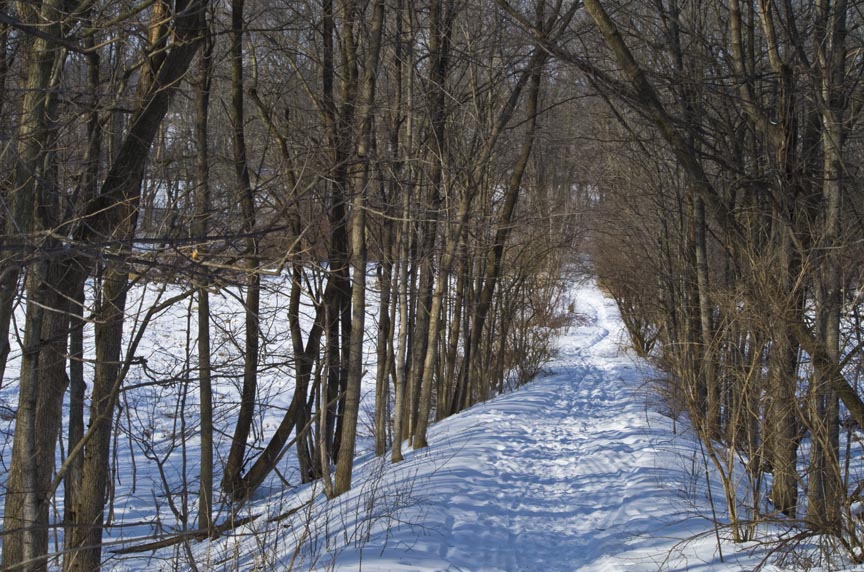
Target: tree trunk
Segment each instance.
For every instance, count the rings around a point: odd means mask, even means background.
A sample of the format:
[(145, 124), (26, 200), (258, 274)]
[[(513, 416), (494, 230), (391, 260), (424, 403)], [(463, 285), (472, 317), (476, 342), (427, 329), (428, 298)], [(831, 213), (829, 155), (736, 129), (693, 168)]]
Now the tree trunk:
[[(203, 0), (191, 0), (177, 3), (174, 19), (174, 41), (161, 64), (150, 87), (139, 102), (128, 132), (124, 138), (98, 196), (86, 206), (82, 220), (87, 222), (75, 229), (76, 237), (83, 244), (108, 241), (121, 247), (129, 245), (134, 232), (136, 210), (150, 146), (167, 111), (175, 88), (186, 72), (196, 51), (205, 13)], [(75, 534), (67, 546), (78, 555), (69, 558), (66, 570), (92, 572), (100, 567), (102, 516), (104, 511), (106, 476), (113, 410), (122, 380), (119, 368), (119, 358), (128, 271), (122, 268), (108, 271), (102, 303), (105, 321), (100, 321), (97, 330), (97, 361), (91, 408), (91, 437), (84, 451), (83, 478), (77, 500)], [(83, 268), (88, 268), (86, 259), (61, 259), (50, 261), (59, 274), (49, 286), (57, 292), (75, 291), (86, 278)]]
[[(289, 312), (289, 319), (295, 356), (295, 368), (296, 382), (294, 396), (279, 426), (268, 444), (242, 479), (236, 493), (237, 498), (247, 498), (264, 480), (275, 467), (285, 448), (293, 428), (295, 432), (303, 483), (308, 482), (317, 475), (311, 449), (306, 446), (304, 434), (308, 432), (308, 424), (310, 420), (310, 410), (306, 403), (310, 380), (316, 357), (319, 353), (327, 308), (325, 304), (319, 304), (313, 326), (310, 331), (305, 350), (303, 346), (299, 318), (300, 287), (299, 266), (295, 266)], [(330, 280), (326, 288), (331, 289), (335, 287)], [(325, 291), (324, 298), (329, 296)]]
[(377, 364), (375, 398), (375, 456), (381, 456), (386, 452), (387, 442), (387, 427), (390, 401), (389, 392), (390, 365), (392, 361), (393, 349), (393, 321), (391, 317), (391, 302), (393, 290), (393, 261), (394, 257), (393, 234), (393, 222), (389, 219), (383, 223), (382, 234), (382, 260), (379, 264), (377, 273), (380, 291), (379, 312), (379, 322), (377, 338)]
[[(69, 402), (69, 426), (67, 454), (71, 454), (84, 436), (84, 414), (86, 386), (84, 375), (84, 332), (85, 322), (83, 317), (85, 300), (85, 284), (80, 280), (70, 302), (69, 357), (69, 375), (70, 379)], [(88, 201), (96, 196), (102, 149), (102, 128), (99, 117), (100, 61), (98, 53), (94, 51), (87, 59), (89, 97), (92, 98), (87, 122), (88, 136), (88, 147), (85, 157), (85, 172), (80, 185), (81, 193), (79, 200)], [(73, 457), (72, 463), (64, 480), (64, 542), (67, 546), (73, 534), (78, 502), (77, 494), (83, 475), (83, 458), (80, 454)], [(75, 554), (66, 553), (64, 557), (63, 569), (67, 570)], [(85, 41), (88, 48), (94, 49), (96, 40), (90, 35)], [(91, 25), (89, 12), (84, 21)]]
[[(45, 570), (46, 560), (37, 560), (48, 552), (48, 530), (49, 490), (61, 415), (62, 398), (67, 382), (65, 367), (66, 343), (68, 329), (67, 302), (47, 285), (49, 279), (58, 279), (49, 261), (43, 259), (36, 262), (28, 271), (27, 280), (28, 304), (20, 372), (19, 403), (5, 503), (2, 568), (30, 561), (29, 570)], [(61, 35), (62, 5), (54, 0), (42, 3), (37, 13), (25, 7), (25, 20), (33, 19), (45, 24), (46, 38), (35, 39), (27, 52), (26, 90), (17, 135), (16, 158), (13, 175), (13, 195), (8, 199), (12, 209), (5, 221), (7, 237), (17, 237), (21, 252), (5, 265), (0, 280), (0, 383), (9, 353), (9, 330), (21, 269), (31, 248), (54, 246), (55, 240), (49, 239), (39, 244), (30, 235), (31, 230), (52, 231), (59, 220), (59, 191), (51, 186), (51, 170), (52, 104), (56, 100), (51, 94), (52, 72), (65, 53), (48, 37)]]
[(448, 283), (458, 245), (461, 241), (461, 236), (470, 214), (470, 205), (474, 194), (467, 190), (465, 195), (461, 199), (455, 228), (452, 235), (448, 237), (445, 249), (438, 270), (438, 280), (435, 286), (429, 317), (429, 322), (418, 406), (417, 422), (415, 428), (413, 438), (413, 446), (415, 450), (428, 446), (426, 434), (431, 413), (433, 380), (438, 361), (444, 292)]
[[(24, 249), (34, 246), (26, 244), (30, 241), (29, 231), (33, 228), (33, 212), (36, 189), (40, 176), (39, 171), (49, 147), (47, 143), (51, 130), (48, 108), (53, 97), (50, 88), (52, 71), (65, 53), (50, 37), (60, 37), (64, 3), (58, 0), (46, 0), (38, 7), (22, 6), (22, 19), (33, 24), (38, 23), (47, 36), (25, 43), (24, 58), (26, 65), (26, 87), (17, 134), (16, 153), (12, 177), (12, 193), (5, 199), (11, 206), (10, 213), (4, 216), (6, 240), (14, 237), (21, 252), (3, 265), (0, 281), (0, 383), (1, 385), (10, 349), (9, 341), (10, 325), (22, 267), (26, 257)], [(3, 42), (3, 66), (7, 66), (5, 41)], [(6, 74), (4, 69), (3, 80), (5, 85)], [(4, 555), (4, 564), (8, 561)]]
[(90, 429), (93, 433), (85, 449), (83, 464), (83, 476), (77, 499), (76, 522), (72, 537), (71, 548), (76, 551), (75, 557), (68, 560), (68, 570), (78, 572), (99, 570), (101, 563), (101, 543), (105, 504), (110, 472), (110, 449), (115, 407), (120, 385), (120, 361), (126, 300), (128, 270), (110, 268), (105, 271), (95, 330), (96, 365), (93, 383), (90, 414)]
[(339, 495), (349, 490), (351, 486), (357, 426), (359, 418), (360, 392), (363, 373), (363, 344), (365, 332), (365, 303), (367, 254), (365, 237), (366, 227), (366, 211), (365, 200), (369, 183), (370, 159), (369, 154), (372, 147), (372, 124), (384, 15), (384, 0), (375, 0), (370, 41), (359, 100), (359, 112), (360, 127), (357, 139), (357, 156), (360, 163), (360, 171), (356, 177), (352, 206), (351, 265), (353, 273), (351, 331), (344, 416), (334, 484), (334, 494)]
[[(213, 407), (211, 370), (209, 276), (206, 268), (202, 266), (199, 271), (201, 275), (198, 291), (198, 339), (197, 343), (200, 409), (200, 459), (198, 528), (213, 531), (213, 470), (214, 466), (213, 445)], [(205, 37), (205, 46), (199, 64), (199, 73), (195, 104), (196, 108), (195, 129), (197, 147), (196, 168), (195, 214), (192, 232), (198, 244), (197, 249), (199, 261), (207, 256), (207, 238), (211, 205), (209, 180), (210, 174), (209, 162), (208, 125), (209, 104), (213, 62), (212, 58), (213, 46), (212, 39), (208, 33)]]
[[(47, 570), (47, 560), (37, 560), (46, 555), (48, 548), (48, 516), (50, 504), (49, 495), (54, 464), (55, 447), (60, 427), (62, 399), (68, 382), (65, 367), (69, 318), (67, 298), (60, 293), (69, 291), (68, 276), (56, 276), (57, 267), (43, 261), (29, 269), (27, 283), (28, 306), (20, 378), (20, 400), (13, 443), (12, 460), (7, 482), (3, 549), (4, 568), (23, 562), (31, 561), (26, 570)], [(53, 285), (64, 285), (66, 289), (54, 290)]]
[(409, 257), (410, 223), (409, 216), (410, 192), (404, 192), (403, 196), (402, 225), (399, 236), (399, 254), (397, 260), (399, 272), (397, 281), (398, 289), (399, 326), (396, 353), (396, 375), (394, 391), (394, 414), (393, 441), (391, 453), (391, 462), (396, 463), (403, 461), (402, 446), (403, 436), (405, 432), (404, 421), (405, 417), (404, 412), (406, 404), (406, 362), (408, 350), (409, 316), (409, 306), (408, 302), (409, 288), (409, 278), (408, 273)]
[(258, 240), (254, 235), (256, 221), (254, 193), (251, 184), (245, 137), (243, 65), (244, 0), (232, 0), (231, 56), (232, 60), (232, 96), (231, 117), (233, 129), (233, 148), (235, 172), (240, 193), (239, 200), (242, 212), (242, 231), (247, 236), (244, 249), (246, 277), (246, 295), (244, 303), (245, 323), (245, 342), (243, 380), (240, 405), (231, 445), (224, 469), (221, 488), (233, 499), (241, 498), (241, 475), (247, 443), (253, 421), (257, 388), (257, 372), (259, 349), (260, 277), (258, 273)]
[(770, 356), (769, 402), (765, 424), (767, 454), (773, 475), (770, 499), (776, 509), (791, 518), (796, 518), (798, 498), (797, 452), (799, 439), (797, 403), (795, 392), (799, 364), (797, 343), (781, 322), (775, 328), (773, 345)]
[[(69, 354), (69, 421), (67, 454), (71, 453), (82, 439), (85, 431), (84, 418), (84, 410), (86, 386), (84, 375), (84, 353), (83, 332), (85, 324), (83, 317), (85, 298), (83, 282), (70, 301)], [(83, 476), (83, 458), (76, 454), (64, 480), (64, 538), (71, 539), (74, 530), (73, 525), (76, 520), (77, 492)], [(64, 556), (64, 570), (67, 570), (67, 563), (72, 556)]]
[(439, 384), (439, 392), (437, 397), (436, 420), (441, 420), (453, 414), (454, 397), (458, 392), (458, 387), (459, 380), (456, 374), (457, 368), (459, 344), (462, 328), (462, 318), (465, 296), (466, 282), (471, 282), (470, 267), (470, 261), (468, 257), (466, 241), (462, 239), (459, 258), (459, 269), (454, 287), (452, 307), (450, 311), (450, 326), (447, 341), (445, 365), (445, 372)]
[[(845, 96), (842, 92), (845, 70), (846, 0), (833, 3), (824, 0), (818, 0), (817, 5), (817, 34), (819, 38), (818, 57), (821, 76), (822, 147), (823, 151), (821, 233), (816, 242), (820, 249), (817, 258), (819, 262), (815, 304), (817, 332), (832, 362), (839, 363), (841, 349), (840, 334), (841, 290), (842, 284), (837, 252), (840, 242), (840, 218), (842, 210), (843, 177), (844, 119)], [(812, 438), (810, 476), (808, 487), (808, 521), (814, 528), (828, 532), (839, 532), (842, 502), (844, 497), (839, 458), (839, 403), (832, 371), (825, 371), (818, 362), (814, 364), (814, 375), (810, 421)]]

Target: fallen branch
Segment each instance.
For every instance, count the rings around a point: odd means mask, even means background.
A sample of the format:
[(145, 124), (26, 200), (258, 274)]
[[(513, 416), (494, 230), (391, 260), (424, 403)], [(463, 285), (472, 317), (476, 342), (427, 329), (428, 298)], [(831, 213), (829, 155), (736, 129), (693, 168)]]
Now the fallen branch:
[(314, 501), (314, 497), (304, 503), (285, 512), (276, 516), (269, 518), (267, 522), (271, 523), (280, 522), (290, 517), (298, 512), (303, 509), (311, 505)]
[(183, 531), (155, 541), (145, 543), (113, 550), (111, 552), (118, 555), (138, 553), (153, 551), (178, 544), (190, 538), (201, 540), (211, 536), (215, 538), (228, 531), (246, 524), (255, 520), (261, 516), (261, 513), (234, 520), (228, 520), (217, 526), (212, 531), (206, 528)]

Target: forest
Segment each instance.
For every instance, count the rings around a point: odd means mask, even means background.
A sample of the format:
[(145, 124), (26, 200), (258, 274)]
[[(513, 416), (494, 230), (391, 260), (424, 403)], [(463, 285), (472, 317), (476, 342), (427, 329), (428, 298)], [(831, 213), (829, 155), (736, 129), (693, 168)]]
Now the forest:
[[(662, 372), (651, 388), (673, 416), (686, 418), (719, 480), (732, 541), (755, 541), (763, 524), (786, 527), (797, 541), (814, 538), (852, 564), (864, 563), (864, 480), (859, 480), (864, 410), (862, 372), (864, 289), (864, 146), (864, 3), (846, 0), (266, 0), (0, 0), (0, 477), (2, 570), (112, 570), (111, 530), (142, 525), (123, 497), (139, 474), (155, 474), (162, 489), (152, 495), (176, 524), (153, 526), (140, 551), (214, 539), (246, 524), (242, 508), (269, 491), (312, 483), (332, 500), (350, 491), (359, 449), (395, 464), (430, 445), (430, 425), (532, 382), (556, 354), (556, 337), (584, 319), (565, 294), (576, 276), (592, 276), (619, 309), (630, 351)], [(192, 557), (171, 569), (196, 569)]]

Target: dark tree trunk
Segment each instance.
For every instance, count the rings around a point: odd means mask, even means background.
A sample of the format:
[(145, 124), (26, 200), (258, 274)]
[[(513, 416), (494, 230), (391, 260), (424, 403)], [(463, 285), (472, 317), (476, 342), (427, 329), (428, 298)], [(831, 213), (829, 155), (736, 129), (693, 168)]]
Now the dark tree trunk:
[(245, 323), (245, 341), (243, 379), (240, 406), (228, 457), (225, 464), (222, 481), (222, 489), (235, 500), (242, 496), (241, 476), (247, 444), (253, 420), (257, 390), (257, 375), (259, 347), (260, 277), (258, 273), (258, 240), (254, 235), (256, 220), (254, 193), (251, 183), (245, 138), (243, 60), (243, 35), (245, 27), (243, 18), (244, 0), (232, 0), (231, 56), (232, 60), (232, 96), (231, 117), (233, 129), (233, 148), (235, 172), (240, 194), (239, 198), (242, 214), (242, 230), (246, 236), (244, 248), (246, 279), (246, 290), (244, 303)]
[[(213, 531), (213, 470), (214, 466), (213, 445), (213, 405), (211, 371), (209, 273), (205, 266), (201, 266), (198, 293), (198, 339), (197, 343), (200, 411), (200, 475), (198, 528)], [(197, 244), (198, 260), (206, 259), (208, 249), (207, 238), (211, 206), (209, 179), (210, 175), (208, 139), (209, 135), (208, 122), (209, 105), (213, 63), (212, 59), (213, 39), (208, 33), (205, 38), (205, 44), (199, 64), (199, 73), (195, 104), (195, 131), (197, 150), (196, 167), (195, 214), (192, 232)]]
[(95, 331), (96, 365), (91, 398), (90, 429), (93, 433), (86, 445), (83, 462), (83, 478), (77, 496), (76, 522), (72, 537), (71, 548), (77, 551), (75, 557), (68, 560), (68, 570), (80, 572), (98, 570), (101, 564), (101, 537), (109, 475), (110, 449), (115, 406), (121, 382), (120, 367), (128, 272), (123, 269), (106, 269), (102, 283), (102, 294), (98, 310)]

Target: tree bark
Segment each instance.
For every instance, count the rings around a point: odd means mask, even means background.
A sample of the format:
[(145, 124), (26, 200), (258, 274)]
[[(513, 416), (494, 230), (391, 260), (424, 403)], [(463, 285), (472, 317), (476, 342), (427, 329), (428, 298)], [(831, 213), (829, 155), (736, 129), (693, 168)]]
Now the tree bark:
[(120, 359), (128, 282), (128, 272), (123, 269), (106, 269), (102, 284), (102, 292), (95, 329), (96, 365), (91, 398), (90, 425), (93, 433), (85, 449), (81, 485), (77, 497), (76, 521), (70, 546), (77, 553), (68, 560), (68, 570), (79, 572), (98, 570), (101, 564), (101, 543), (105, 504), (108, 486), (111, 437), (115, 405), (119, 393)]
[(409, 258), (410, 222), (409, 215), (410, 193), (405, 191), (403, 195), (402, 226), (399, 235), (399, 254), (397, 260), (399, 272), (397, 281), (398, 289), (399, 326), (396, 353), (396, 375), (394, 391), (394, 412), (393, 441), (391, 453), (391, 460), (394, 464), (403, 461), (402, 444), (405, 428), (403, 424), (405, 417), (407, 381), (406, 368), (407, 355), (409, 348), (408, 340), (409, 328), (409, 306), (408, 302), (409, 280), (408, 272)]
[[(45, 285), (47, 280), (59, 278), (44, 257), (29, 268), (27, 278), (28, 304), (20, 375), (19, 400), (10, 471), (7, 481), (3, 529), (9, 533), (3, 540), (2, 568), (29, 561), (32, 570), (46, 570), (46, 561), (38, 559), (46, 554), (48, 546), (48, 495), (61, 414), (62, 396), (66, 386), (65, 359), (68, 322), (66, 301)], [(35, 240), (30, 231), (53, 231), (59, 221), (59, 191), (51, 186), (51, 154), (53, 90), (49, 87), (59, 78), (52, 78), (52, 72), (65, 55), (60, 46), (48, 38), (61, 36), (62, 2), (46, 1), (38, 9), (25, 7), (25, 19), (33, 18), (44, 24), (45, 37), (35, 39), (27, 52), (27, 79), (21, 119), (17, 133), (16, 158), (12, 179), (11, 214), (5, 217), (6, 237), (16, 237), (20, 251), (4, 266), (0, 283), (0, 382), (9, 356), (9, 329), (22, 266), (31, 262), (28, 251), (55, 245), (55, 239)]]
[[(24, 59), (26, 63), (26, 88), (21, 111), (21, 118), (16, 135), (16, 159), (14, 163), (12, 178), (13, 187), (10, 194), (6, 199), (11, 206), (10, 213), (4, 216), (6, 240), (16, 240), (19, 253), (4, 263), (0, 277), (0, 384), (3, 377), (10, 349), (9, 338), (13, 307), (23, 266), (26, 262), (26, 249), (33, 247), (29, 233), (33, 229), (34, 201), (40, 176), (39, 172), (48, 149), (47, 143), (51, 130), (48, 108), (53, 97), (50, 88), (52, 71), (65, 53), (58, 44), (50, 40), (51, 36), (59, 38), (62, 34), (61, 25), (65, 5), (60, 0), (47, 0), (37, 7), (23, 6), (22, 20), (39, 22), (45, 35), (25, 44)], [(4, 42), (3, 67), (7, 65)], [(5, 71), (3, 78), (5, 88)]]
[[(840, 333), (841, 293), (842, 284), (837, 252), (840, 242), (840, 223), (843, 189), (844, 107), (843, 81), (845, 72), (846, 0), (832, 2), (817, 0), (817, 56), (821, 82), (822, 150), (823, 154), (821, 232), (816, 242), (819, 249), (816, 295), (816, 330), (831, 362), (839, 362), (841, 354)], [(832, 371), (824, 369), (817, 361), (814, 365), (811, 412), (811, 459), (807, 519), (809, 524), (818, 530), (838, 533), (841, 525), (841, 508), (844, 496), (839, 457), (839, 403)]]
[[(213, 405), (211, 371), (209, 272), (202, 265), (198, 298), (197, 318), (198, 338), (197, 342), (200, 412), (200, 459), (198, 529), (213, 531), (213, 470), (214, 466), (213, 447)], [(208, 117), (213, 61), (213, 39), (207, 32), (204, 47), (199, 63), (199, 73), (195, 104), (195, 131), (197, 151), (196, 165), (195, 216), (192, 232), (197, 243), (198, 260), (206, 258), (208, 249), (207, 238), (211, 205), (209, 180), (210, 176), (208, 139), (209, 135)]]
[(243, 62), (244, 0), (232, 0), (231, 54), (232, 60), (232, 96), (231, 117), (233, 129), (233, 148), (235, 172), (240, 194), (239, 198), (242, 214), (242, 231), (246, 236), (244, 248), (246, 279), (246, 291), (244, 303), (245, 323), (245, 342), (243, 380), (240, 405), (228, 457), (225, 464), (222, 481), (222, 489), (235, 500), (241, 497), (241, 476), (247, 443), (253, 421), (257, 388), (257, 373), (259, 349), (260, 276), (258, 272), (258, 240), (254, 235), (256, 220), (254, 193), (251, 184), (245, 137)]
[(356, 178), (352, 205), (351, 266), (353, 271), (351, 332), (344, 415), (334, 483), (334, 494), (339, 495), (349, 490), (351, 486), (357, 426), (359, 418), (360, 392), (363, 373), (363, 344), (365, 332), (365, 303), (367, 254), (365, 237), (366, 227), (366, 209), (365, 200), (369, 183), (370, 159), (369, 155), (372, 141), (372, 125), (384, 14), (384, 0), (375, 0), (370, 41), (358, 105), (360, 126), (357, 138), (357, 156), (360, 163), (359, 172)]

